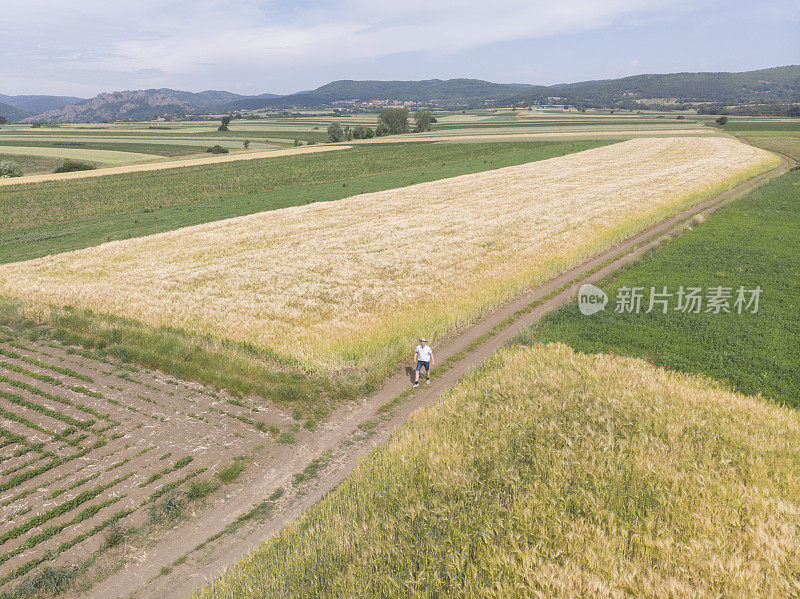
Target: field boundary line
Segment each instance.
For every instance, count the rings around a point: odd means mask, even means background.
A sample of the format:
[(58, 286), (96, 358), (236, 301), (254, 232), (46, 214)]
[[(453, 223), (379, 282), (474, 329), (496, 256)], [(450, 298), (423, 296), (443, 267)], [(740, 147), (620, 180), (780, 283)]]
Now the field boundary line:
[[(170, 532), (142, 555), (133, 557), (125, 569), (96, 584), (91, 596), (114, 597), (187, 597), (244, 557), (335, 489), (372, 450), (382, 445), (420, 409), (437, 401), (441, 395), (457, 384), (465, 374), (542, 317), (574, 299), (577, 290), (583, 283), (596, 283), (656, 247), (667, 237), (681, 233), (689, 220), (701, 214), (709, 214), (754, 188), (788, 171), (797, 162), (783, 155), (781, 165), (754, 177), (726, 191), (655, 224), (495, 309), (480, 321), (445, 338), (436, 349), (439, 364), (430, 385), (411, 390), (411, 368), (403, 366), (375, 393), (339, 408), (329, 420), (320, 424), (316, 435), (304, 446), (281, 446), (270, 457), (270, 463), (238, 493), (223, 504), (210, 508), (197, 518)], [(251, 512), (279, 488), (287, 491), (268, 516), (246, 530), (224, 533), (239, 518)], [(311, 483), (297, 484), (295, 476), (324, 455), (328, 463)]]

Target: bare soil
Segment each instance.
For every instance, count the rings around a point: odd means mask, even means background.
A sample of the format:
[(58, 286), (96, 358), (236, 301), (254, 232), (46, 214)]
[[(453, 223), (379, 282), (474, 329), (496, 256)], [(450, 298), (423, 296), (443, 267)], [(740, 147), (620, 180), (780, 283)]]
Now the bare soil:
[[(118, 522), (124, 527), (140, 527), (148, 522), (148, 510), (163, 487), (187, 477), (213, 480), (215, 473), (241, 455), (256, 462), (268, 460), (277, 443), (267, 428), (270, 424), (286, 431), (297, 425), (289, 413), (262, 401), (240, 400), (195, 383), (176, 380), (160, 373), (131, 368), (82, 356), (56, 343), (48, 344), (13, 339), (0, 343), (0, 408), (0, 463), (2, 490), (0, 494), (0, 581), (0, 589), (9, 588), (38, 567), (29, 565), (53, 550), (57, 559), (44, 561), (41, 565), (56, 566), (79, 563), (103, 544), (106, 530), (89, 533), (119, 511), (131, 511)], [(89, 536), (63, 552), (58, 545), (73, 541), (85, 533)], [(76, 521), (81, 511), (101, 506), (96, 513)], [(52, 526), (59, 528), (54, 534), (42, 535)]]

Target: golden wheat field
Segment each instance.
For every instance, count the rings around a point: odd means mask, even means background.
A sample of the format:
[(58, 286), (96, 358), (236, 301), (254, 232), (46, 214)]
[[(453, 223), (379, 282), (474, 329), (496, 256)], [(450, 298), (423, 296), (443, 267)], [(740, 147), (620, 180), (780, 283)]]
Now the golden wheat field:
[(777, 156), (729, 138), (670, 138), (637, 139), (562, 157), (401, 188), (225, 220), (0, 267), (0, 284), (5, 295), (56, 305), (70, 305), (269, 348), (319, 367), (363, 366), (394, 361), (417, 334), (436, 337), (479, 316), (483, 312), (670, 213), (779, 163)]

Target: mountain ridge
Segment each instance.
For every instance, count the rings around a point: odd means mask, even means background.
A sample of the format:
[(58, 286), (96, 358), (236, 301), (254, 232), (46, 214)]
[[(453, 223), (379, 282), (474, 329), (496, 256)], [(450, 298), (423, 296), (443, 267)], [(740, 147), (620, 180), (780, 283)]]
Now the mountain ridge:
[(785, 66), (739, 72), (692, 72), (636, 75), (615, 79), (604, 79), (546, 86), (529, 84), (507, 83), (503, 84), (470, 78), (413, 80), (336, 80), (312, 90), (285, 95), (265, 94), (249, 96), (221, 90), (190, 92), (168, 88), (106, 92), (76, 103), (58, 106), (36, 114), (18, 107), (9, 104), (2, 98), (29, 98), (28, 102), (59, 103), (71, 97), (41, 96), (0, 96), (0, 116), (24, 122), (95, 122), (214, 112), (225, 113), (253, 109), (327, 106), (348, 101), (375, 102), (385, 101), (434, 102), (449, 105), (478, 105), (488, 102), (501, 106), (542, 104), (555, 97), (566, 103), (590, 106), (632, 106), (643, 100), (659, 100), (704, 103), (779, 103), (800, 102), (800, 65)]

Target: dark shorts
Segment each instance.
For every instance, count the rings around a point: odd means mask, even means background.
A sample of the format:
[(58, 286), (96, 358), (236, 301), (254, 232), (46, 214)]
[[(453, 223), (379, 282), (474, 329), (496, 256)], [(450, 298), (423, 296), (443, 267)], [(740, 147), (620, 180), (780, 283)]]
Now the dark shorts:
[(424, 368), (428, 373), (430, 369), (430, 362), (428, 361), (418, 361), (416, 367), (416, 371), (419, 372)]

